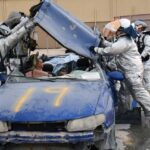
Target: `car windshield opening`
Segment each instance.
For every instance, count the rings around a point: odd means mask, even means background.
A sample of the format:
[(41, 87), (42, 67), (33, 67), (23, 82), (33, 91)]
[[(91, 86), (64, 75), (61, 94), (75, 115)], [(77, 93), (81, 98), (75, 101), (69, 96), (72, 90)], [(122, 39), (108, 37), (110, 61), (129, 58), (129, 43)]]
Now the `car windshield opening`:
[(13, 63), (11, 63), (13, 70), (8, 76), (8, 82), (15, 82), (19, 83), (26, 82), (49, 81), (53, 82), (57, 79), (61, 79), (80, 80), (98, 80), (103, 78), (103, 71), (98, 71), (98, 70), (91, 60), (85, 57), (82, 57), (68, 50), (67, 50), (62, 54), (58, 54), (54, 56), (51, 56), (44, 54), (41, 53), (42, 49), (39, 55), (39, 52), (33, 53), (26, 58), (22, 64), (20, 64), (18, 60), (13, 58)]

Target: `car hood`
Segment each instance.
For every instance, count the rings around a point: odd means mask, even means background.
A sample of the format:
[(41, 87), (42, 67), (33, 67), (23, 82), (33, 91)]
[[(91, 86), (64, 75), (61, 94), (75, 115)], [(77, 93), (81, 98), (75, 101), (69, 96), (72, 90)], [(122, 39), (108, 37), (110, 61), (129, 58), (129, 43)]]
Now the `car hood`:
[(105, 90), (106, 84), (102, 82), (98, 81), (79, 81), (57, 82), (43, 82), (24, 83), (8, 83), (0, 88), (0, 121), (25, 122), (30, 121), (30, 122), (53, 121), (60, 121), (81, 118), (86, 117), (95, 114), (97, 103), (101, 95), (103, 99), (100, 105), (101, 105), (101, 113), (104, 113), (105, 109), (108, 105), (107, 98), (106, 101), (102, 94)]
[(93, 30), (83, 23), (79, 21), (79, 20), (72, 16), (67, 12), (65, 11), (52, 1), (50, 0), (45, 0), (37, 13), (34, 18), (34, 21), (38, 24), (50, 35), (65, 47), (83, 56), (93, 59), (95, 58), (95, 55), (90, 51), (90, 47), (93, 46), (98, 46), (100, 42), (99, 34), (94, 32)]

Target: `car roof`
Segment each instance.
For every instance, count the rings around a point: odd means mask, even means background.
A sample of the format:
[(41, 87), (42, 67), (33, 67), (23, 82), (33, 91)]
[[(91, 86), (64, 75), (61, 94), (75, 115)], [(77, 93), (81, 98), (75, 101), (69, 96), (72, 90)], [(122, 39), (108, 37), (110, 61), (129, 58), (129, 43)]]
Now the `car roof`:
[(96, 56), (90, 51), (90, 47), (93, 46), (98, 46), (100, 42), (100, 39), (98, 34), (95, 34), (93, 30), (89, 27), (77, 19), (61, 8), (51, 0), (45, 0), (37, 13), (34, 18), (35, 22), (40, 26), (51, 36), (55, 39), (62, 45), (68, 49), (72, 50), (73, 51), (78, 54), (88, 58), (92, 59)]

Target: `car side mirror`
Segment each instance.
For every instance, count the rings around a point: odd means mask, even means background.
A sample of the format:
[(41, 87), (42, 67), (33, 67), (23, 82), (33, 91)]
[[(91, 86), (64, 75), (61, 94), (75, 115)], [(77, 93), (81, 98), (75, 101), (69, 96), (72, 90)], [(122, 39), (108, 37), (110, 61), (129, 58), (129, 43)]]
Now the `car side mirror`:
[(110, 79), (115, 80), (121, 81), (125, 79), (123, 78), (125, 78), (123, 73), (119, 71), (110, 71), (112, 72), (108, 72), (107, 74)]

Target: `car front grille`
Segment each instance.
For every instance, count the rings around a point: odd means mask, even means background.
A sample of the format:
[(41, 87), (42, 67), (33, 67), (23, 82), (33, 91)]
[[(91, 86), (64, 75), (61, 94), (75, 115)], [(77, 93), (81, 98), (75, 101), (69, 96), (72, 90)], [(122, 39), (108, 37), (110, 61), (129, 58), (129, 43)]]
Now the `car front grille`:
[(55, 132), (62, 131), (66, 131), (65, 127), (66, 125), (66, 123), (64, 122), (59, 122), (57, 123), (9, 123), (11, 130), (12, 131), (30, 131), (45, 132)]

